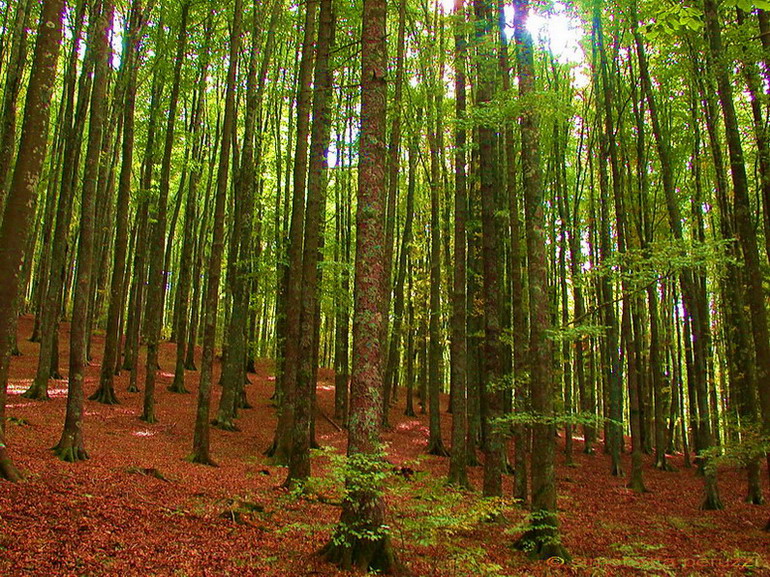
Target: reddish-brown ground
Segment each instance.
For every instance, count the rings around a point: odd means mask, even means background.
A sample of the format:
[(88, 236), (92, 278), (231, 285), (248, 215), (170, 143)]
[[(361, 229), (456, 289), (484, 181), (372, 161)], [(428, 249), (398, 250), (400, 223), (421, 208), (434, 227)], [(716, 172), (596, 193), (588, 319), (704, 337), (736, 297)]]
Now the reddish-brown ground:
[[(0, 481), (0, 575), (222, 576), (227, 575), (342, 575), (313, 555), (326, 541), (339, 514), (333, 485), (320, 483), (314, 496), (299, 499), (280, 488), (285, 470), (271, 465), (261, 454), (272, 439), (275, 420), (269, 398), (272, 392), (269, 364), (262, 364), (247, 393), (254, 408), (241, 413), (240, 432), (212, 431), (212, 451), (219, 467), (192, 465), (184, 459), (191, 448), (195, 395), (175, 395), (166, 391), (172, 375), (161, 375), (157, 397), (158, 424), (148, 425), (138, 420), (142, 394), (126, 394), (127, 372), (115, 381), (121, 404), (109, 407), (87, 400), (84, 427), (90, 460), (75, 464), (61, 463), (49, 451), (59, 438), (65, 410), (66, 381), (52, 382), (50, 402), (31, 402), (21, 397), (36, 369), (38, 345), (27, 342), (32, 319), (24, 317), (19, 321), (21, 357), (12, 359), (7, 429), (10, 452), (27, 479), (18, 485)], [(743, 475), (738, 471), (720, 471), (720, 486), (725, 511), (699, 511), (703, 486), (692, 470), (681, 468), (681, 459), (671, 459), (681, 470), (667, 474), (645, 467), (645, 480), (649, 493), (639, 495), (626, 489), (624, 480), (611, 477), (605, 455), (585, 456), (576, 442), (576, 467), (557, 467), (563, 541), (575, 558), (570, 566), (551, 562), (532, 563), (510, 548), (524, 519), (524, 511), (502, 502), (503, 520), (492, 523), (479, 521), (484, 512), (498, 505), (481, 502), (477, 493), (456, 494), (443, 486), (448, 460), (424, 455), (427, 417), (405, 418), (402, 403), (391, 414), (392, 431), (385, 434), (391, 462), (415, 471), (415, 475), (394, 476), (388, 498), (393, 540), (412, 575), (442, 577), (516, 575), (770, 575), (770, 534), (763, 531), (770, 508), (745, 505)], [(346, 436), (321, 415), (316, 422), (319, 444), (343, 451)], [(331, 416), (333, 392), (328, 371), (322, 371), (318, 394), (322, 413)], [(86, 386), (89, 394), (96, 387), (102, 340), (97, 336)], [(314, 460), (314, 473), (328, 478), (329, 458), (321, 455)], [(173, 345), (165, 344), (161, 353), (161, 367), (172, 367)], [(240, 502), (259, 504), (263, 511), (238, 511)], [(198, 373), (188, 372), (188, 387), (195, 388)], [(62, 359), (67, 359), (67, 334), (61, 338)], [(470, 471), (476, 487), (480, 486), (481, 470)], [(443, 417), (447, 440), (451, 417)]]

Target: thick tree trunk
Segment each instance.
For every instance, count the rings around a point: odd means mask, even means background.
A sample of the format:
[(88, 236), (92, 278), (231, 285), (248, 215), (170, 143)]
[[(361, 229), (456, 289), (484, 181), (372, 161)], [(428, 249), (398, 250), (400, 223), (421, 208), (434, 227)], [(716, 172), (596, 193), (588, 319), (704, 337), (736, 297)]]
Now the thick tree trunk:
[(38, 185), (46, 152), (51, 98), (54, 87), (61, 39), (64, 0), (45, 0), (42, 5), (34, 58), (28, 87), (18, 155), (6, 201), (3, 220), (0, 226), (0, 276), (4, 279), (0, 286), (0, 477), (12, 481), (19, 481), (20, 475), (8, 454), (5, 439), (5, 406), (10, 355), (14, 336), (16, 311), (14, 305), (19, 289), (20, 276), (31, 218), (34, 213)]
[(385, 268), (383, 264), (385, 191), (386, 76), (386, 0), (364, 0), (362, 36), (362, 88), (356, 260), (355, 273), (355, 299), (353, 329), (353, 365), (351, 389), (351, 412), (348, 442), (348, 465), (351, 469), (341, 517), (333, 538), (322, 550), (323, 557), (345, 569), (377, 570), (385, 574), (400, 573), (400, 568), (392, 548), (389, 530), (385, 525), (385, 504), (380, 493), (379, 483), (359, 482), (364, 478), (369, 479), (383, 468), (382, 448), (379, 436), (382, 406), (382, 377), (383, 330), (382, 305)]

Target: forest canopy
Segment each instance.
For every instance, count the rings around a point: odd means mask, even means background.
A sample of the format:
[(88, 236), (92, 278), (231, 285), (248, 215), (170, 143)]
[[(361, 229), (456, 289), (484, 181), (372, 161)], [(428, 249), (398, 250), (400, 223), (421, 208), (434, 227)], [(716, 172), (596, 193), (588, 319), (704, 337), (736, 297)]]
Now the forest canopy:
[[(85, 435), (89, 403), (113, 405), (135, 399), (148, 426), (162, 421), (156, 406), (175, 394), (196, 393), (186, 457), (191, 464), (216, 465), (211, 428), (237, 433), (243, 413), (257, 403), (248, 386), (257, 366), (269, 360), (274, 372), (272, 442), (255, 450), (285, 469), (283, 487), (303, 495), (316, 473), (317, 421), (346, 433), (345, 494), (322, 557), (340, 566), (405, 574), (409, 564), (395, 549), (387, 518), (388, 450), (382, 440), (396, 415), (426, 414), (425, 452), (446, 461), (446, 481), (456, 490), (479, 489), (485, 498), (513, 497), (529, 513), (512, 544), (536, 559), (571, 559), (560, 531), (556, 465), (603, 450), (609, 473), (642, 495), (648, 474), (695, 466), (702, 482), (702, 509), (721, 511), (720, 469), (741, 469), (747, 502), (764, 504), (770, 460), (770, 334), (767, 310), (770, 256), (770, 2), (762, 0), (561, 0), (308, 0), (304, 2), (229, 0), (0, 0), (0, 479), (22, 481), (11, 423), (16, 398), (47, 401), (56, 380), (67, 381), (66, 415), (53, 454), (68, 463), (100, 458), (100, 447)], [(30, 320), (36, 367), (20, 392), (14, 388), (19, 322)], [(333, 369), (333, 407), (327, 415), (318, 370)], [(468, 471), (482, 464), (482, 478)]]

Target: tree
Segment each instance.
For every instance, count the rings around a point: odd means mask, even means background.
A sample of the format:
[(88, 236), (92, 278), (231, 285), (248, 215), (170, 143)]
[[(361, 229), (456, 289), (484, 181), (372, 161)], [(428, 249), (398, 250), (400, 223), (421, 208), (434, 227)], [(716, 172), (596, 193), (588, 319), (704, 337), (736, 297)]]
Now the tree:
[(0, 229), (0, 273), (5, 280), (0, 285), (0, 476), (11, 481), (18, 481), (20, 476), (7, 453), (5, 441), (5, 407), (8, 373), (16, 311), (14, 304), (18, 295), (21, 267), (23, 261), (30, 220), (34, 212), (37, 189), (46, 152), (51, 99), (54, 89), (62, 31), (64, 0), (46, 0), (42, 5), (34, 56), (25, 105), (25, 110), (16, 162)]
[(353, 326), (353, 362), (349, 421), (347, 493), (338, 525), (330, 542), (323, 548), (322, 553), (326, 559), (346, 569), (354, 567), (390, 574), (400, 571), (385, 521), (385, 507), (381, 492), (382, 450), (379, 435), (382, 406), (382, 339), (384, 334), (381, 302), (383, 297), (384, 271), (383, 263), (386, 148), (386, 0), (364, 0), (362, 18), (361, 126), (359, 156), (359, 172), (355, 276), (355, 296)]
[(89, 134), (85, 162), (81, 202), (80, 231), (78, 246), (78, 265), (75, 280), (74, 300), (71, 326), (67, 408), (62, 436), (54, 451), (61, 460), (72, 462), (89, 458), (84, 446), (82, 423), (84, 395), (83, 385), (87, 360), (88, 320), (94, 264), (94, 241), (96, 188), (103, 144), (102, 140), (107, 106), (106, 95), (109, 52), (109, 32), (112, 26), (113, 8), (110, 0), (93, 6), (91, 17), (95, 22), (91, 39), (94, 53), (95, 69), (89, 124)]
[[(543, 193), (541, 180), (539, 119), (534, 107), (523, 108), (520, 120), (522, 144), (522, 167), (524, 182), (526, 240), (528, 260), (530, 323), (529, 355), (531, 404), (536, 419), (533, 429), (533, 443), (531, 473), (532, 500), (531, 505), (532, 525), (516, 544), (541, 559), (557, 557), (569, 560), (569, 554), (559, 541), (556, 516), (556, 489), (554, 468), (555, 436), (554, 425), (549, 420), (553, 415), (554, 392), (551, 371), (552, 343), (549, 339), (550, 317), (547, 294), (547, 260)], [(530, 0), (517, 0), (515, 4), (514, 35), (517, 43), (519, 90), (520, 99), (533, 97), (536, 80), (532, 38), (526, 26), (530, 11)]]

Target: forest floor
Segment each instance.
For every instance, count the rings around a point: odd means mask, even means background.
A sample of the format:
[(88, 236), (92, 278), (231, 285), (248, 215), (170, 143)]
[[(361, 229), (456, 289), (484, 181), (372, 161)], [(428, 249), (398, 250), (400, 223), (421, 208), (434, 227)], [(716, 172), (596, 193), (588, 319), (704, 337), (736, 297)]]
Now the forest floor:
[[(281, 488), (286, 469), (272, 465), (262, 454), (274, 436), (275, 416), (269, 400), (274, 386), (269, 363), (261, 363), (246, 392), (254, 408), (240, 413), (240, 432), (212, 431), (212, 452), (218, 467), (197, 466), (184, 460), (191, 450), (196, 394), (176, 395), (165, 390), (173, 375), (163, 371), (157, 389), (157, 424), (149, 425), (138, 420), (143, 396), (126, 393), (128, 372), (115, 379), (121, 405), (108, 406), (86, 400), (84, 427), (89, 460), (71, 465), (55, 459), (50, 449), (59, 439), (65, 411), (66, 381), (51, 381), (51, 402), (32, 402), (20, 397), (35, 373), (38, 345), (28, 342), (32, 319), (24, 316), (19, 322), (19, 345), (23, 355), (12, 360), (6, 425), (11, 456), (27, 478), (18, 485), (0, 481), (0, 576), (241, 576), (324, 576), (343, 575), (314, 554), (326, 542), (339, 515), (338, 459), (333, 456), (344, 452), (346, 436), (325, 417), (333, 414), (332, 372), (321, 370), (318, 395), (317, 441), (331, 450), (314, 457), (312, 491), (302, 498)], [(582, 441), (575, 441), (575, 466), (565, 466), (560, 452), (557, 470), (560, 516), (564, 544), (574, 557), (572, 563), (532, 562), (511, 548), (527, 514), (511, 501), (485, 502), (477, 492), (458, 492), (444, 487), (448, 459), (425, 455), (427, 416), (403, 417), (403, 397), (390, 414), (391, 430), (384, 434), (394, 471), (387, 496), (390, 527), (400, 557), (413, 576), (586, 575), (770, 575), (770, 535), (762, 530), (770, 515), (770, 507), (744, 504), (745, 475), (733, 469), (720, 470), (719, 483), (725, 511), (701, 511), (702, 481), (675, 456), (671, 460), (678, 472), (656, 472), (646, 456), (645, 481), (649, 493), (639, 494), (627, 490), (625, 479), (612, 477), (607, 456), (582, 454)], [(96, 388), (103, 339), (97, 335), (86, 383), (87, 395)], [(174, 345), (164, 344), (161, 351), (161, 367), (167, 372), (173, 365)], [(68, 347), (67, 325), (62, 325), (61, 358), (66, 362)], [(474, 467), (470, 474), (475, 487), (481, 487), (481, 467)], [(188, 389), (195, 390), (198, 372), (187, 372)], [(448, 439), (452, 416), (443, 414), (444, 439)], [(506, 477), (505, 494), (512, 492), (512, 477)], [(212, 409), (217, 407), (219, 390), (215, 387)]]

